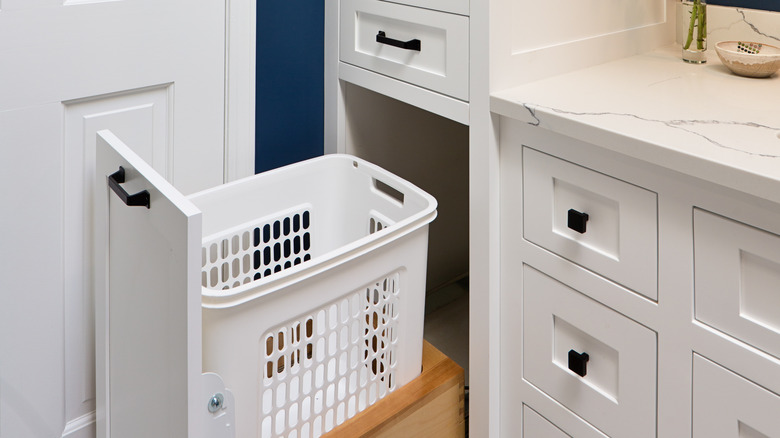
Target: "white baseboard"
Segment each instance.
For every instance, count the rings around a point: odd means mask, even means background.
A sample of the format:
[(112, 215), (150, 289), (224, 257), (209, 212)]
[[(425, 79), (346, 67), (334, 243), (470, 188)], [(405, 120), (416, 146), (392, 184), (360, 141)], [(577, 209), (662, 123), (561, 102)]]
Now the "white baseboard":
[(62, 438), (95, 438), (96, 434), (96, 415), (95, 410), (89, 413), (70, 421), (66, 424), (62, 434)]

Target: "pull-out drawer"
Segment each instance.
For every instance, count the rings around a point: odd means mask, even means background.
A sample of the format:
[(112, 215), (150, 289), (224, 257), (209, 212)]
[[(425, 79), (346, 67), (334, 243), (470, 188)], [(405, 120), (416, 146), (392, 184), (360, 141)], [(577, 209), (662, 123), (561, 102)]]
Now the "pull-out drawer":
[(522, 434), (523, 438), (570, 438), (570, 436), (543, 417), (527, 406), (523, 404), (523, 432)]
[[(569, 438), (573, 437), (582, 438), (606, 438), (605, 435), (580, 419), (568, 423), (566, 427), (555, 424), (543, 416), (527, 405), (523, 404), (522, 423), (522, 438)], [(517, 434), (511, 434), (513, 437)]]
[(526, 239), (572, 261), (609, 278), (653, 300), (657, 300), (657, 195), (647, 190), (540, 152), (523, 147), (523, 234)]
[(695, 315), (696, 319), (777, 357), (780, 357), (780, 236), (698, 209), (694, 209), (695, 287)]
[(468, 36), (469, 21), (468, 17), (390, 3), (375, 1), (343, 0), (341, 4), (341, 21), (340, 56), (342, 61), (468, 102), (469, 43)]
[(420, 372), (428, 224), (436, 215), (434, 199), (410, 184), (356, 157), (331, 154), (184, 197), (110, 131), (100, 131), (97, 138), (95, 191), (95, 286), (97, 382), (98, 436), (117, 438), (156, 437), (221, 438), (320, 436), (417, 377)]
[(394, 3), (398, 3), (423, 8), (446, 12), (463, 15), (469, 15), (469, 0), (387, 0)]
[(523, 269), (523, 378), (609, 436), (654, 437), (656, 417), (656, 333), (542, 273), (526, 265)]
[(780, 418), (777, 414), (780, 410), (780, 397), (760, 386), (698, 355), (694, 355), (693, 376), (693, 438), (780, 438)]

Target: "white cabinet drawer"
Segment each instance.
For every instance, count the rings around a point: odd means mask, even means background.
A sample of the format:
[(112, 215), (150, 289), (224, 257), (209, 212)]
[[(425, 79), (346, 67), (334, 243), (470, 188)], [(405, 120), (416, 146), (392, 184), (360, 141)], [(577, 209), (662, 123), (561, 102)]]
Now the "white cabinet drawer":
[[(343, 0), (341, 6), (340, 61), (361, 67), (431, 90), (463, 100), (468, 101), (469, 44), (468, 35), (469, 21), (467, 17), (379, 1)], [(419, 48), (403, 48), (392, 45), (406, 43), (411, 47), (415, 41), (419, 42)]]
[[(523, 378), (609, 436), (655, 437), (656, 405), (656, 333), (648, 329), (542, 273), (526, 265), (523, 269)], [(584, 369), (577, 373), (577, 355), (588, 354)]]
[(776, 357), (780, 356), (780, 236), (698, 209), (694, 209), (695, 289), (695, 316), (697, 320), (737, 338)]
[(523, 404), (523, 432), (522, 434), (523, 438), (570, 438), (570, 436), (543, 417), (527, 406)]
[(469, 0), (392, 0), (392, 2), (429, 9), (446, 12), (463, 15), (469, 15)]
[(780, 397), (760, 386), (698, 355), (694, 355), (693, 376), (693, 437), (701, 438), (780, 438)]
[(526, 147), (523, 147), (523, 234), (526, 239), (617, 282), (653, 300), (657, 300), (657, 197), (655, 193)]

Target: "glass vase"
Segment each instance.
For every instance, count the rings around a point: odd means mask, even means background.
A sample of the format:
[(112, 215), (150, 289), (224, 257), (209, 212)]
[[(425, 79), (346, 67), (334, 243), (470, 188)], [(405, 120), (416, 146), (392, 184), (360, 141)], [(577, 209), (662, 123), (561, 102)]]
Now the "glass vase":
[(682, 0), (682, 58), (685, 62), (700, 64), (706, 62), (707, 37), (707, 25), (706, 0)]

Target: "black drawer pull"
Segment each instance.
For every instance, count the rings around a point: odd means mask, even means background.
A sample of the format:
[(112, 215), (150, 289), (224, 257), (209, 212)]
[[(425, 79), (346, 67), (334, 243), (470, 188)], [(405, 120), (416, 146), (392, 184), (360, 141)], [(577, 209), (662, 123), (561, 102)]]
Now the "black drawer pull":
[(389, 45), (403, 49), (417, 51), (421, 51), (421, 41), (418, 39), (414, 39), (407, 41), (402, 41), (386, 37), (386, 33), (383, 31), (378, 31), (376, 38), (376, 42)]
[(568, 368), (573, 372), (581, 377), (585, 377), (587, 373), (587, 363), (589, 359), (589, 355), (586, 353), (579, 353), (572, 349), (568, 353)]
[(586, 231), (586, 225), (589, 218), (588, 214), (573, 209), (569, 209), (568, 214), (567, 227), (579, 233), (584, 234)]
[(125, 183), (125, 172), (124, 168), (120, 166), (118, 171), (108, 176), (108, 181), (111, 188), (126, 205), (131, 206), (145, 206), (146, 208), (150, 208), (150, 193), (146, 190), (130, 195), (120, 184)]

